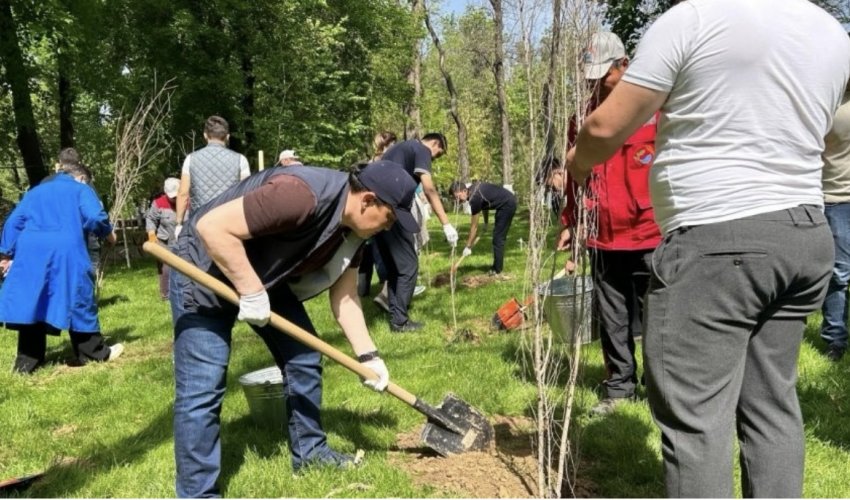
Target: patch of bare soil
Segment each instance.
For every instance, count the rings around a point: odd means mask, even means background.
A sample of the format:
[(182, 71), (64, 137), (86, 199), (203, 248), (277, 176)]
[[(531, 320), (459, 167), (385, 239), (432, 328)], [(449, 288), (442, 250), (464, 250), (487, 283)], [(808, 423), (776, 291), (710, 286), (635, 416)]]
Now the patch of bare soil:
[[(504, 274), (492, 275), (482, 274), (463, 277), (455, 276), (457, 286), (461, 286), (474, 289), (496, 282), (507, 281), (512, 280), (512, 275)], [(431, 282), (431, 286), (437, 288), (451, 285), (451, 279), (450, 272), (446, 271), (436, 275)]]
[(473, 498), (537, 498), (537, 466), (532, 449), (533, 423), (530, 419), (497, 416), (494, 422), (495, 436), (493, 448), (486, 452), (473, 452), (447, 457), (443, 457), (423, 445), (420, 439), (421, 428), (399, 436), (396, 449), (390, 453), (390, 461), (408, 472), (416, 484), (434, 487), (442, 493)]
[(490, 319), (477, 317), (468, 319), (458, 326), (456, 331), (451, 323), (444, 327), (444, 337), (448, 343), (470, 343), (478, 346), (481, 340), (493, 331)]
[(450, 285), (450, 279), (451, 281), (450, 273), (447, 271), (438, 274), (432, 279), (431, 284), (433, 288), (439, 288)]
[(509, 275), (505, 274), (491, 275), (484, 274), (480, 275), (476, 275), (464, 277), (459, 283), (468, 288), (476, 288), (490, 284), (495, 282), (508, 281), (513, 278)]
[(63, 425), (53, 429), (52, 434), (55, 437), (60, 437), (65, 435), (72, 434), (76, 432), (78, 428), (76, 425), (68, 424)]

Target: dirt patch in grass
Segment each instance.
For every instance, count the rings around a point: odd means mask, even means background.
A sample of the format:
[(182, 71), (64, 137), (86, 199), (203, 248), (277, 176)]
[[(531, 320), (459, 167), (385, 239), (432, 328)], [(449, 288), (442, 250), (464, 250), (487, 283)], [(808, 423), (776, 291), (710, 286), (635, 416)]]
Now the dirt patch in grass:
[(537, 498), (537, 467), (532, 448), (533, 422), (529, 419), (509, 417), (498, 417), (494, 420), (495, 440), (493, 448), (485, 452), (472, 452), (444, 458), (423, 445), (420, 438), (421, 428), (399, 436), (395, 451), (390, 452), (390, 461), (407, 471), (418, 485), (431, 486), (443, 493), (475, 498)]
[(444, 337), (448, 343), (471, 343), (476, 345), (480, 343), (482, 339), (494, 331), (492, 327), (490, 319), (476, 317), (468, 319), (459, 324), (456, 331), (453, 325), (449, 324), (444, 327)]
[(508, 281), (513, 278), (509, 275), (505, 274), (491, 275), (484, 274), (480, 275), (475, 275), (462, 278), (460, 282), (464, 286), (468, 288), (476, 288), (490, 284), (495, 282)]
[(52, 432), (53, 437), (60, 437), (65, 435), (72, 434), (76, 432), (78, 428), (76, 425), (69, 424), (65, 424), (61, 426), (56, 428)]
[(435, 288), (439, 288), (450, 285), (451, 276), (449, 272), (443, 272), (436, 275), (431, 281), (431, 285)]
[[(512, 276), (503, 273), (496, 275), (481, 274), (462, 277), (458, 275), (455, 276), (456, 286), (475, 289), (495, 282), (507, 281), (511, 280)], [(433, 287), (438, 288), (451, 285), (451, 274), (447, 271), (436, 275), (431, 282)]]

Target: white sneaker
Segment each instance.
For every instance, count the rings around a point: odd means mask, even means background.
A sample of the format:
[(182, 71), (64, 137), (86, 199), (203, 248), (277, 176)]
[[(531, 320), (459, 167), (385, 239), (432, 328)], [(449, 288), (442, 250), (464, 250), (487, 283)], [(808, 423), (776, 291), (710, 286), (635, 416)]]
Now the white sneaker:
[(387, 297), (381, 294), (379, 294), (374, 297), (373, 302), (376, 304), (385, 311), (389, 313), (390, 311), (387, 299)]
[(123, 344), (119, 343), (111, 346), (110, 349), (110, 353), (106, 361), (113, 361), (119, 357), (120, 357), (124, 350)]
[(414, 297), (422, 294), (426, 290), (426, 286), (422, 285), (416, 285), (414, 289), (413, 295)]

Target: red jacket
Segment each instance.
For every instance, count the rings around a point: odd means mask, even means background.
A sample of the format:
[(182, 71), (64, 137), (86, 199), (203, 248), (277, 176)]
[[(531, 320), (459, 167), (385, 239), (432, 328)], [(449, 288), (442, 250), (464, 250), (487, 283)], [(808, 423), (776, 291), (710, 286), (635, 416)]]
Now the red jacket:
[[(658, 113), (645, 124), (639, 128), (609, 160), (594, 167), (585, 187), (587, 188), (584, 204), (588, 212), (588, 223), (587, 247), (603, 250), (646, 250), (655, 248), (661, 241), (660, 231), (655, 222), (649, 191), (649, 170), (655, 157), (655, 138)], [(570, 178), (566, 190), (566, 206), (561, 216), (562, 224), (573, 227), (576, 219), (576, 190), (578, 185)], [(570, 128), (569, 143), (573, 144), (578, 130), (573, 124)]]

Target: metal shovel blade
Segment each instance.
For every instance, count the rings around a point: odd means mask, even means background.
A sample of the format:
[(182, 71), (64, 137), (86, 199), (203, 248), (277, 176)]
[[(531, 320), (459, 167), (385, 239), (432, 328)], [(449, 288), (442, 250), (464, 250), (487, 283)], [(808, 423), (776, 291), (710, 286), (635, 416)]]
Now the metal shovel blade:
[(441, 455), (448, 456), (473, 451), (483, 451), (489, 449), (493, 440), (494, 430), (482, 412), (476, 409), (453, 394), (448, 394), (438, 407), (431, 407), (416, 401), (419, 406), (426, 406), (417, 408), (428, 417), (428, 422), (422, 432), (422, 440), (429, 447)]

